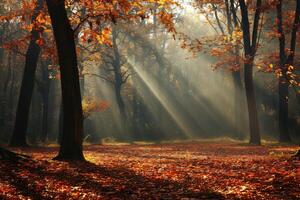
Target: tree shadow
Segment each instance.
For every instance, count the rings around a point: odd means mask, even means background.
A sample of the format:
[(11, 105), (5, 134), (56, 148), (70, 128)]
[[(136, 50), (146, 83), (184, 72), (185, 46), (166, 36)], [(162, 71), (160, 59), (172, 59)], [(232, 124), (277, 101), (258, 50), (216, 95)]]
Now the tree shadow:
[[(21, 177), (19, 173), (26, 172), (25, 170), (26, 170), (30, 169), (34, 167), (30, 167), (28, 168), (22, 164), (26, 162), (29, 165), (33, 166), (35, 163), (35, 161), (30, 159), (22, 160), (12, 160), (2, 159), (0, 165), (0, 182), (2, 183), (6, 183), (12, 186), (16, 189), (17, 193), (17, 194), (14, 195), (23, 195), (31, 198), (32, 199), (48, 199), (50, 198), (45, 198), (42, 194), (36, 191), (36, 188), (33, 187), (32, 182), (33, 180), (27, 178)], [(6, 198), (0, 196), (0, 199), (4, 199)], [(17, 199), (17, 196), (13, 197)]]
[[(53, 171), (48, 169), (47, 165), (50, 164), (46, 161), (41, 161), (44, 163), (37, 165), (28, 164), (15, 166), (14, 163), (7, 163), (0, 165), (2, 169), (0, 173), (1, 177), (0, 180), (6, 182), (15, 187), (18, 193), (33, 199), (49, 199), (49, 195), (55, 198), (56, 195), (59, 195), (59, 191), (53, 193), (47, 194), (47, 190), (45, 185), (41, 188), (34, 187), (34, 182), (46, 179), (54, 182), (61, 181), (73, 187), (77, 187), (81, 188), (83, 192), (90, 192), (105, 199), (180, 199), (184, 198), (201, 199), (226, 199), (222, 194), (209, 190), (200, 190), (194, 191), (189, 189), (189, 182), (180, 183), (175, 181), (156, 178), (151, 178), (141, 175), (140, 175), (133, 171), (122, 167), (114, 168), (116, 167), (110, 168), (88, 162), (82, 163), (69, 163), (70, 170), (61, 170)], [(30, 172), (31, 176), (27, 179), (18, 176), (13, 170), (11, 170), (18, 166), (18, 170)], [(53, 163), (51, 165), (53, 168)]]

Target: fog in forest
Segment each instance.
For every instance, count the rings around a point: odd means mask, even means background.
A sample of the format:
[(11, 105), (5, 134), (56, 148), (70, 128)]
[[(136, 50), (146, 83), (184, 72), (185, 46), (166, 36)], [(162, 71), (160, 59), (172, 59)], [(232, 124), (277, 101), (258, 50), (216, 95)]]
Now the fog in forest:
[[(184, 46), (182, 39), (179, 34), (170, 33), (153, 15), (139, 22), (132, 24), (120, 21), (104, 25), (111, 27), (111, 45), (95, 45), (94, 42), (78, 40), (77, 45), (80, 49), (78, 53), (78, 63), (81, 75), (80, 80), (81, 93), (83, 101), (84, 121), (84, 143), (119, 142), (160, 142), (184, 140), (228, 139), (245, 141), (249, 140), (249, 124), (243, 76), (243, 69), (234, 72), (227, 67), (213, 68), (218, 61), (218, 57), (211, 56), (210, 52), (204, 48), (198, 51)], [(28, 140), (31, 145), (39, 145), (45, 136), (47, 143), (57, 143), (60, 137), (62, 120), (61, 92), (59, 74), (51, 61), (39, 61), (37, 70), (28, 126)], [(255, 65), (253, 75), (260, 131), (263, 140), (275, 141), (279, 138), (278, 119), (278, 78), (272, 73), (265, 73)], [(8, 143), (12, 134), (21, 81), (23, 67), (22, 56), (12, 53), (5, 52), (2, 63), (1, 88), (2, 101), (1, 108), (1, 143)], [(186, 3), (183, 9), (174, 16), (177, 33), (184, 33), (186, 37), (194, 39), (201, 38), (214, 38), (217, 34), (214, 18), (212, 14), (205, 15)], [(290, 87), (289, 108), (289, 127), (291, 138), (296, 143), (300, 143), (300, 107), (296, 97), (296, 92)], [(269, 52), (278, 46), (278, 42), (262, 36), (257, 58), (259, 60), (265, 52)], [(45, 76), (49, 77), (46, 103), (42, 86)], [(268, 21), (275, 14), (271, 12), (265, 15), (266, 24), (264, 29), (268, 29)], [(78, 37), (82, 36), (83, 32), (79, 32)], [(225, 24), (220, 25), (226, 30)]]

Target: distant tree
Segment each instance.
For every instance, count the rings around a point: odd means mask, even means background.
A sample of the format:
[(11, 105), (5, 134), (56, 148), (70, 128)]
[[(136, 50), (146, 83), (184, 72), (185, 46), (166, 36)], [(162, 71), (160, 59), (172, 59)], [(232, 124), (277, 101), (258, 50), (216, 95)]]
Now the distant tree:
[(49, 71), (49, 61), (47, 60), (45, 61), (41, 61), (41, 66), (42, 70), (41, 77), (42, 78), (38, 79), (36, 77), (37, 89), (40, 94), (42, 98), (42, 126), (41, 141), (45, 143), (47, 139), (48, 135), (48, 117), (49, 97), (49, 93), (50, 89), (51, 79), (49, 79), (50, 74)]
[(115, 93), (116, 100), (122, 120), (125, 122), (127, 118), (126, 110), (124, 100), (122, 96), (122, 87), (127, 81), (130, 76), (130, 74), (128, 66), (126, 67), (127, 62), (122, 53), (120, 49), (120, 45), (118, 40), (122, 35), (120, 27), (116, 24), (112, 25), (111, 36), (111, 43), (112, 44), (98, 47), (98, 51), (100, 52), (102, 60), (101, 61), (102, 73), (98, 74), (86, 72), (85, 74), (95, 76), (100, 78), (104, 80), (113, 85)]
[(296, 46), (297, 31), (299, 26), (300, 6), (300, 0), (296, 0), (295, 15), (294, 20), (291, 32), (291, 38), (289, 51), (287, 53), (286, 43), (286, 39), (283, 24), (283, 17), (282, 6), (283, 2), (282, 0), (278, 0), (276, 7), (277, 13), (277, 30), (279, 35), (278, 37), (279, 43), (279, 47), (280, 73), (278, 85), (279, 97), (279, 142), (292, 142), (289, 133), (288, 107), (289, 95), (289, 86), (292, 79), (290, 78), (291, 72), (291, 68), (293, 68), (294, 58), (295, 54)]
[(43, 30), (38, 26), (34, 26), (38, 17), (40, 13), (43, 8), (43, 0), (38, 0), (37, 3), (35, 10), (34, 8), (34, 13), (32, 17), (31, 22), (33, 26), (31, 33), (31, 38), (26, 54), (25, 66), (23, 76), (20, 93), (18, 103), (15, 124), (12, 137), (10, 143), (11, 146), (27, 146), (26, 136), (28, 120), (30, 105), (33, 92), (34, 85), (35, 79), (35, 73), (41, 49), (38, 43), (40, 39), (41, 33)]
[(122, 64), (121, 59), (122, 59), (120, 53), (117, 42), (117, 30), (114, 28), (113, 27), (112, 33), (113, 53), (114, 57), (112, 67), (113, 65), (114, 78), (115, 76), (114, 85), (115, 90), (116, 98), (119, 108), (122, 119), (126, 121), (127, 116), (126, 113), (124, 101), (121, 94), (121, 89), (123, 84), (126, 83), (127, 80), (130, 75), (130, 73), (126, 70), (122, 72), (121, 69), (122, 66), (120, 65)]
[[(253, 72), (254, 60), (258, 45), (257, 46), (260, 27), (260, 17), (262, 10), (261, 6), (262, 4), (261, 0), (257, 0), (254, 6), (255, 1), (247, 1), (242, 0), (236, 1), (235, 0), (205, 1), (196, 0), (196, 6), (206, 18), (209, 24), (213, 29), (218, 37), (211, 39), (204, 38), (204, 41), (200, 41), (203, 45), (199, 47), (201, 50), (207, 46), (211, 49), (210, 54), (218, 60), (213, 67), (215, 68), (226, 67), (231, 71), (234, 83), (236, 112), (235, 110), (235, 123), (240, 123), (242, 122), (240, 114), (243, 107), (240, 92), (244, 91), (242, 84), (242, 79), (240, 73), (240, 69), (244, 69), (244, 81), (248, 112), (248, 117), (250, 132), (250, 143), (255, 144), (260, 144), (260, 135), (256, 102), (253, 79)], [(187, 46), (193, 51), (197, 46), (191, 43)], [(251, 17), (249, 13), (254, 11), (253, 24), (249, 21)], [(244, 52), (243, 56), (240, 55), (240, 49), (243, 48)], [(240, 20), (237, 11), (241, 11), (241, 22)], [(238, 127), (236, 125), (236, 132), (238, 131)], [(254, 25), (251, 29), (250, 24)], [(211, 44), (214, 44), (213, 48)]]
[(233, 98), (235, 107), (234, 110), (234, 136), (240, 138), (242, 134), (241, 133), (241, 128), (244, 121), (243, 118), (243, 112), (245, 105), (243, 92), (244, 93), (243, 83), (241, 75), (242, 69), (242, 60), (240, 50), (242, 48), (242, 44), (241, 39), (242, 39), (241, 26), (238, 16), (237, 17), (238, 5), (235, 0), (211, 1), (200, 1), (196, 0), (196, 8), (199, 9), (201, 14), (205, 16), (206, 20), (215, 32), (215, 36), (214, 39), (204, 39), (203, 43), (202, 48), (208, 48), (211, 56), (216, 58), (216, 63), (213, 64), (213, 69), (224, 69), (228, 71), (232, 74), (234, 94)]
[(244, 52), (244, 76), (246, 96), (247, 101), (249, 121), (250, 131), (250, 143), (258, 145), (261, 143), (260, 138), (259, 124), (258, 120), (257, 107), (254, 88), (253, 79), (253, 70), (254, 60), (257, 49), (258, 35), (261, 11), (261, 7), (262, 1), (258, 0), (256, 2), (254, 18), (252, 30), (252, 37), (251, 39), (249, 15), (249, 10), (245, 0), (239, 0), (240, 8), (242, 19), (242, 30), (243, 34)]

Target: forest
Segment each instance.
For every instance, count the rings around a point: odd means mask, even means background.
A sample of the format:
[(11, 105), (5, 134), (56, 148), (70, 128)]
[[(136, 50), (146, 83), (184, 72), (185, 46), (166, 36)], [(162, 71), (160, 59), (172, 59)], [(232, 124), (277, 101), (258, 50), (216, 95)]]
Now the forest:
[(194, 200), (199, 199), (242, 199), (293, 200), (300, 199), (300, 0), (1, 0), (0, 5), (0, 200), (93, 199), (164, 199)]

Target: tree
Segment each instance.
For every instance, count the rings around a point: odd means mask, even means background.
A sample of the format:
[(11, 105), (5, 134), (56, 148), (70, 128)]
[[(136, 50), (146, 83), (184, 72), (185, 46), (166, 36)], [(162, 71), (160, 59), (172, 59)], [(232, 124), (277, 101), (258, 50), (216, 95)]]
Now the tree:
[[(215, 30), (216, 34), (216, 38), (214, 41), (210, 40), (207, 42), (210, 49), (211, 43), (215, 43), (214, 48), (210, 50), (211, 56), (216, 57), (217, 61), (213, 66), (214, 69), (222, 68), (228, 70), (232, 75), (234, 94), (233, 98), (235, 107), (234, 110), (234, 136), (240, 138), (241, 138), (241, 128), (244, 121), (242, 112), (240, 111), (244, 109), (244, 95), (240, 95), (244, 92), (242, 79), (241, 74), (242, 64), (241, 60), (240, 51), (242, 45), (241, 42), (240, 25), (239, 20), (237, 14), (238, 5), (236, 5), (234, 0), (226, 0), (222, 1), (195, 1), (198, 3), (197, 6), (204, 15), (205, 15), (209, 25)], [(207, 6), (211, 6), (212, 10), (207, 11)]]
[(58, 156), (54, 159), (61, 160), (77, 160), (81, 161), (84, 160), (82, 145), (83, 137), (83, 114), (82, 110), (80, 89), (76, 50), (74, 36), (74, 32), (70, 24), (65, 7), (65, 1), (63, 0), (58, 1), (52, 0), (46, 0), (49, 14), (51, 19), (52, 26), (56, 43), (60, 68), (62, 93), (63, 113), (63, 130), (60, 148)]
[(257, 109), (254, 86), (253, 81), (253, 70), (254, 60), (257, 48), (258, 32), (260, 19), (261, 9), (261, 0), (256, 0), (256, 5), (253, 25), (252, 32), (252, 40), (251, 38), (250, 29), (250, 25), (248, 13), (248, 7), (245, 0), (239, 0), (240, 7), (242, 19), (243, 43), (244, 41), (244, 74), (245, 88), (247, 103), (249, 120), (250, 132), (250, 143), (258, 145), (261, 143), (260, 138), (259, 124), (258, 120)]
[[(35, 79), (35, 72), (37, 67), (38, 59), (41, 49), (38, 43), (42, 30), (38, 25), (37, 27), (33, 26), (31, 33), (31, 38), (26, 54), (26, 58), (24, 71), (23, 76), (20, 93), (18, 103), (15, 124), (12, 137), (10, 143), (11, 146), (27, 146), (26, 137), (27, 128), (29, 112), (31, 100), (33, 92), (34, 85)], [(34, 13), (31, 20), (31, 23), (34, 24), (39, 14), (43, 7), (43, 0), (38, 0)]]
[[(51, 19), (57, 49), (61, 75), (62, 96), (63, 110), (63, 132), (61, 138), (61, 144), (59, 154), (55, 159), (62, 160), (84, 160), (82, 149), (83, 133), (83, 114), (82, 109), (77, 58), (74, 35), (74, 31), (71, 26), (67, 14), (64, 0), (54, 1), (56, 0), (46, 0), (49, 14)], [(107, 39), (101, 35), (101, 29), (99, 35), (99, 29), (95, 30), (92, 27), (99, 27), (100, 20), (108, 20), (115, 23), (118, 18), (130, 20), (141, 17), (143, 12), (144, 7), (143, 4), (137, 4), (125, 1), (117, 2), (106, 2), (94, 4), (92, 0), (83, 5), (90, 8), (89, 13), (85, 13), (85, 17), (83, 19), (79, 19), (80, 23), (76, 26), (75, 30), (78, 30), (79, 26), (88, 21), (90, 35), (95, 36), (96, 40), (102, 43)], [(161, 5), (169, 4), (173, 5), (173, 1), (162, 1)], [(116, 9), (112, 12), (103, 12), (103, 9)], [(142, 8), (141, 12), (130, 12), (128, 11), (138, 10)], [(92, 26), (93, 23), (98, 26)], [(84, 37), (87, 34), (83, 33)]]
[(289, 85), (290, 77), (289, 68), (293, 66), (295, 52), (297, 32), (299, 24), (300, 6), (300, 0), (296, 1), (295, 17), (291, 33), (291, 38), (289, 51), (287, 54), (286, 47), (286, 40), (285, 33), (283, 27), (282, 3), (282, 2), (284, 1), (279, 0), (276, 6), (277, 14), (277, 30), (279, 35), (278, 40), (279, 40), (279, 44), (280, 74), (278, 83), (279, 99), (279, 142), (292, 142), (289, 133), (288, 107), (289, 95)]
[(123, 84), (126, 83), (127, 80), (129, 76), (129, 74), (127, 71), (123, 72), (121, 70), (121, 60), (120, 53), (118, 48), (117, 39), (117, 30), (114, 28), (112, 32), (113, 49), (114, 57), (112, 67), (113, 65), (114, 77), (115, 77), (114, 86), (115, 90), (116, 98), (119, 108), (122, 119), (126, 121), (126, 117), (127, 119), (124, 101), (121, 94), (121, 89)]
[(118, 39), (120, 39), (121, 31), (121, 27), (116, 24), (112, 24), (112, 30), (106, 30), (111, 32), (111, 39), (112, 41), (110, 45), (105, 45), (104, 47), (100, 46), (97, 51), (101, 53), (102, 63), (100, 67), (104, 68), (102, 74), (96, 74), (87, 72), (86, 75), (92, 75), (100, 78), (104, 80), (113, 85), (115, 92), (116, 101), (118, 106), (121, 118), (122, 121), (126, 122), (127, 117), (124, 100), (121, 93), (123, 85), (126, 83), (130, 75), (128, 67), (125, 70), (124, 67), (127, 63), (125, 58), (120, 50), (120, 45)]
[(41, 80), (36, 79), (37, 85), (37, 89), (39, 92), (42, 98), (42, 128), (41, 141), (45, 143), (47, 139), (48, 135), (48, 114), (49, 98), (49, 94), (51, 81), (49, 78), (49, 61), (42, 61), (41, 63), (42, 71)]

